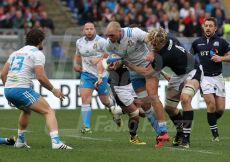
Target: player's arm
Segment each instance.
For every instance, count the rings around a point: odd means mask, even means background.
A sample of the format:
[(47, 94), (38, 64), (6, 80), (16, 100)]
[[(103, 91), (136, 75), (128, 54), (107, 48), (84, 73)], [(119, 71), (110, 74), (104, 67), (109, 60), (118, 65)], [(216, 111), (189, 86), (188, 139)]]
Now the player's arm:
[(79, 54), (75, 54), (74, 59), (74, 67), (73, 67), (76, 72), (81, 72), (82, 71), (81, 60), (81, 55)]
[(97, 75), (98, 79), (96, 83), (95, 82), (95, 87), (97, 87), (102, 83), (102, 79), (104, 70), (102, 63), (102, 58), (97, 64)]
[(76, 72), (81, 72), (82, 70), (82, 61), (81, 57), (78, 42), (79, 44), (79, 40), (77, 40), (76, 45), (76, 51), (74, 56), (74, 60), (73, 67)]
[(4, 65), (4, 66), (1, 73), (1, 77), (3, 84), (4, 86), (7, 79), (8, 72), (10, 67), (10, 63), (8, 62), (7, 61)]
[(222, 51), (225, 55), (224, 56), (220, 56), (215, 54), (216, 55), (212, 56), (211, 60), (215, 62), (230, 62), (230, 45), (226, 40), (222, 39), (221, 43), (222, 47)]
[(42, 52), (38, 52), (38, 53), (35, 54), (37, 55), (33, 55), (34, 66), (33, 70), (37, 80), (39, 81), (41, 85), (50, 91), (57, 97), (61, 100), (65, 99), (64, 98), (64, 96), (62, 92), (58, 89), (57, 89), (52, 85), (47, 76), (44, 69), (45, 61), (45, 57), (43, 53)]
[(163, 70), (161, 70), (160, 73), (168, 82), (171, 78), (171, 76)]
[(230, 62), (230, 51), (228, 52), (223, 56), (220, 56), (216, 55), (212, 56), (211, 60), (215, 62)]
[(40, 83), (41, 85), (53, 93), (54, 95), (62, 100), (64, 99), (64, 96), (60, 90), (55, 88), (54, 87), (49, 80), (46, 74), (45, 73), (44, 66), (42, 65), (36, 65), (34, 68), (34, 73), (35, 71), (36, 78)]
[(151, 65), (146, 66), (148, 67), (143, 67), (135, 65), (125, 61), (124, 64), (132, 70), (135, 71), (140, 74), (146, 77), (153, 75), (155, 71), (152, 67)]

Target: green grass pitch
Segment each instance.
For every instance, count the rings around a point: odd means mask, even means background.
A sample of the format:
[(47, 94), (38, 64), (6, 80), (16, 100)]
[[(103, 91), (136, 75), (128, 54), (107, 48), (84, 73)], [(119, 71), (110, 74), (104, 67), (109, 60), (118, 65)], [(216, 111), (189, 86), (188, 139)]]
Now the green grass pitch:
[[(48, 133), (44, 125), (43, 117), (33, 112), (26, 136), (27, 142), (31, 147), (31, 149), (17, 149), (10, 146), (0, 145), (0, 162), (16, 161), (21, 162), (49, 162), (53, 161), (58, 162), (91, 162), (89, 161), (108, 162), (116, 161), (123, 162), (132, 162), (141, 161), (146, 162), (150, 161), (159, 162), (230, 162), (230, 129), (229, 121), (230, 111), (226, 111), (224, 115), (218, 123), (221, 141), (218, 143), (211, 142), (211, 136), (206, 117), (206, 110), (196, 110), (194, 116), (193, 128), (191, 138), (191, 148), (187, 150), (171, 147), (170, 143), (166, 143), (164, 148), (158, 149), (154, 148), (153, 146), (155, 142), (155, 134), (148, 122), (147, 119), (141, 119), (138, 134), (143, 141), (147, 142), (147, 145), (141, 145), (141, 146), (129, 144), (129, 135), (127, 131), (127, 117), (123, 116), (124, 124), (122, 128), (117, 128), (115, 124), (114, 124), (108, 111), (104, 110), (93, 110), (91, 123), (92, 123), (93, 134), (87, 135), (81, 135), (79, 131), (81, 125), (80, 110), (57, 110), (56, 113), (59, 125), (61, 139), (67, 144), (73, 147), (75, 150), (52, 150)], [(20, 110), (0, 110), (0, 135), (3, 136), (17, 135), (17, 122)], [(172, 138), (175, 133), (174, 129), (171, 123), (168, 119), (169, 134)]]

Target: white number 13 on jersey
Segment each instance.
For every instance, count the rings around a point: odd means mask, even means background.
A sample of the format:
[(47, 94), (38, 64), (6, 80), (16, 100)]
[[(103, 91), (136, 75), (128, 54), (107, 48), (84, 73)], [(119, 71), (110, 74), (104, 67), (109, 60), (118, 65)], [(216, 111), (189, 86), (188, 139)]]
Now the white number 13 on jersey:
[(13, 57), (12, 60), (11, 64), (10, 71), (20, 71), (23, 65), (24, 60), (24, 56), (16, 56), (18, 57)]

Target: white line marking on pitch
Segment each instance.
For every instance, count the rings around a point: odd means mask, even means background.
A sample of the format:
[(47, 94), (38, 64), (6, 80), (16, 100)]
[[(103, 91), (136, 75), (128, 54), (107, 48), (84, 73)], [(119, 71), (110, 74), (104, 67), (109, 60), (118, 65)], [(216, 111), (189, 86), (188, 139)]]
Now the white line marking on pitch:
[(169, 148), (167, 149), (182, 151), (193, 152), (205, 154), (220, 155), (222, 154), (218, 152), (207, 151), (209, 150), (203, 150), (193, 149), (189, 148), (189, 149), (178, 148), (168, 147), (167, 146), (163, 148)]
[(78, 135), (80, 136), (76, 135), (61, 135), (63, 136), (76, 138), (80, 138), (90, 140), (99, 141), (103, 141), (110, 142), (114, 140), (103, 138), (95, 138), (89, 137), (85, 137)]
[[(18, 129), (12, 128), (10, 128), (0, 127), (0, 130), (5, 130), (14, 131), (18, 131)], [(33, 131), (26, 130), (26, 132), (31, 132)]]

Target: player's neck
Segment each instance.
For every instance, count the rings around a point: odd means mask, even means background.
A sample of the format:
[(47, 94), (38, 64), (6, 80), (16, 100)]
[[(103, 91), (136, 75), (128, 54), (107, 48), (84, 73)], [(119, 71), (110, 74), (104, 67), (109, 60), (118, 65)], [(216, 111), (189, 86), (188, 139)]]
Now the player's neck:
[(207, 38), (205, 39), (210, 39), (215, 36), (215, 33), (211, 34), (213, 35), (208, 36), (205, 34), (203, 35)]
[(116, 42), (120, 43), (124, 36), (124, 31), (125, 30), (121, 29), (120, 34), (120, 39)]
[(86, 42), (87, 41), (91, 41), (95, 39), (94, 38), (96, 37), (96, 34), (91, 37), (85, 37)]

